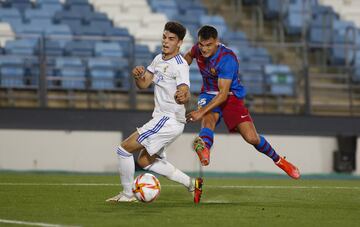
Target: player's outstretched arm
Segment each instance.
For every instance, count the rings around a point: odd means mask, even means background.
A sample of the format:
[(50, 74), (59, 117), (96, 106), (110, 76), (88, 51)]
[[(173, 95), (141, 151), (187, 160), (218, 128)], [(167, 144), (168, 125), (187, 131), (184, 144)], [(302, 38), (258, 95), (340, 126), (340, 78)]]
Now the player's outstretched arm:
[(176, 103), (181, 104), (186, 104), (190, 99), (190, 93), (188, 85), (184, 84), (182, 84), (177, 87), (177, 90), (174, 97), (176, 102)]
[(139, 89), (143, 89), (147, 88), (151, 85), (153, 77), (153, 74), (147, 70), (142, 66), (136, 66), (132, 71), (132, 75), (135, 81), (136, 85)]
[(186, 61), (187, 61), (188, 65), (192, 65), (191, 64), (193, 60), (193, 57), (191, 53), (191, 49), (183, 56)]
[(198, 110), (188, 113), (186, 117), (188, 122), (194, 122), (201, 119), (205, 114), (209, 112), (213, 109), (219, 106), (224, 102), (225, 102), (227, 98), (229, 93), (232, 80), (219, 78), (218, 81), (219, 93), (204, 107)]

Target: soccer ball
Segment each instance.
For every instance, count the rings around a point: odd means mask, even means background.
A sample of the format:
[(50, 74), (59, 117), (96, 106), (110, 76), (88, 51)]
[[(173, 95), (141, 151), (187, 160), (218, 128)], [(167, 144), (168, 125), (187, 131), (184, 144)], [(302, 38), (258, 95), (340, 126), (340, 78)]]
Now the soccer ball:
[(136, 177), (134, 181), (132, 189), (135, 196), (139, 201), (147, 203), (153, 202), (159, 195), (161, 190), (161, 186), (159, 180), (153, 175), (149, 173), (145, 173)]

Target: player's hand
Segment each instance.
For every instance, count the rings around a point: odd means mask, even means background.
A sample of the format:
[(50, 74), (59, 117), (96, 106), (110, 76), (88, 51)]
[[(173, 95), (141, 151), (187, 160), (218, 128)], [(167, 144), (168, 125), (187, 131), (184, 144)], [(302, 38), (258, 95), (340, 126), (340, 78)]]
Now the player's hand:
[(203, 116), (203, 114), (200, 108), (199, 110), (193, 111), (187, 114), (186, 117), (186, 121), (189, 122), (194, 122), (200, 120)]
[(176, 103), (182, 105), (180, 104), (184, 104), (188, 101), (187, 96), (187, 92), (181, 90), (177, 90), (174, 96)]
[(140, 78), (144, 75), (145, 71), (145, 70), (144, 66), (136, 66), (132, 71), (132, 75), (135, 79), (139, 79)]

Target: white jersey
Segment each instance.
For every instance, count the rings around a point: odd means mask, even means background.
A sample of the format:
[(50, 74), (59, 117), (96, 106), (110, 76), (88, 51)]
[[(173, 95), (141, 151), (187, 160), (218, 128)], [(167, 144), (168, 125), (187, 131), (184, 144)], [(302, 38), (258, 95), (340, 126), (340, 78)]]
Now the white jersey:
[(185, 113), (185, 106), (177, 104), (175, 100), (174, 96), (177, 90), (177, 86), (184, 84), (188, 85), (190, 88), (189, 73), (189, 67), (185, 59), (179, 54), (168, 60), (162, 60), (162, 54), (158, 54), (147, 68), (147, 70), (153, 73), (154, 92), (155, 106), (152, 117), (156, 117), (167, 116), (171, 118), (175, 119), (180, 122), (184, 123), (186, 122)]

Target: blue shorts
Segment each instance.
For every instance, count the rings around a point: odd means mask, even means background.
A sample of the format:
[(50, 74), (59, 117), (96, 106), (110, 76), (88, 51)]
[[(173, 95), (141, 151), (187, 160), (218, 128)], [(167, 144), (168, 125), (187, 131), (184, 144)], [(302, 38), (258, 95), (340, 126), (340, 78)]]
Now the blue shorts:
[[(198, 109), (202, 108), (208, 104), (215, 96), (216, 95), (213, 95), (205, 93), (201, 93), (198, 98), (198, 103), (197, 101), (198, 107)], [(216, 124), (217, 126), (220, 122), (222, 117), (222, 112), (220, 106), (218, 106), (212, 110), (213, 113), (217, 113), (219, 114), (219, 118)]]

